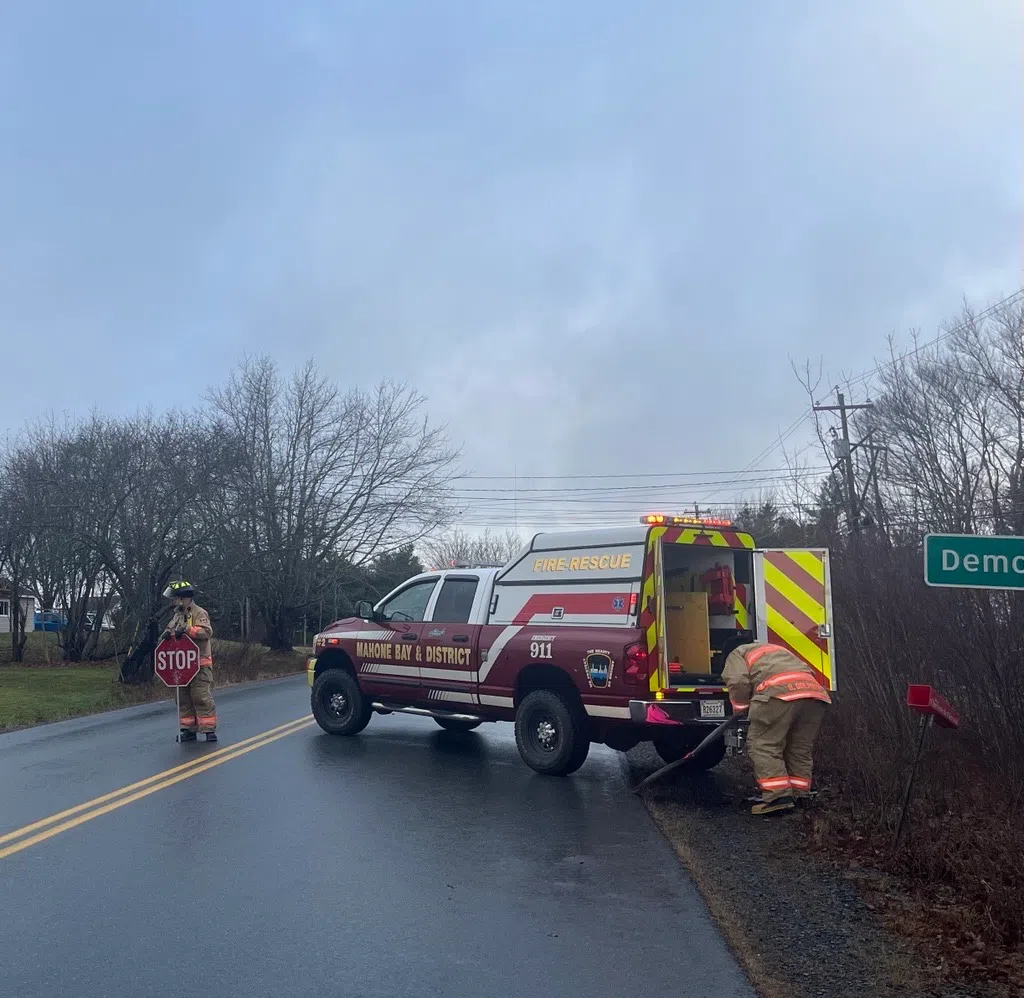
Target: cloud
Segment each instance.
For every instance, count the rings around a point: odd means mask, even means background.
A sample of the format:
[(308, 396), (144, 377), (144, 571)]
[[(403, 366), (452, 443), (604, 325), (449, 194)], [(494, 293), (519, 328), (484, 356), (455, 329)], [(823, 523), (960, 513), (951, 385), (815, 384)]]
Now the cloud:
[[(378, 6), (267, 5), (251, 18), (199, 6), (164, 11), (158, 31), (138, 17), (88, 35), (90, 52), (80, 52), (82, 18), (56, 36), (52, 21), (8, 31), (19, 112), (0, 169), (9, 181), (0, 196), (0, 322), (25, 339), (9, 359), (18, 374), (13, 411), (31, 414), (56, 395), (72, 406), (196, 395), (243, 350), (270, 350), (286, 364), (313, 354), (339, 380), (360, 384), (385, 376), (415, 382), (466, 446), (467, 462), (479, 473), (559, 474), (743, 467), (805, 404), (788, 362), (823, 355), (832, 371), (869, 368), (890, 330), (939, 323), (967, 291), (982, 298), (1012, 291), (1021, 265), (1020, 12), (1003, 3), (793, 3), (781, 11), (750, 2), (699, 10), (675, 3), (492, 3), (474, 8), (439, 1)], [(195, 350), (205, 358), (204, 379), (167, 377), (176, 357)], [(31, 343), (56, 342), (71, 364), (44, 370)]]

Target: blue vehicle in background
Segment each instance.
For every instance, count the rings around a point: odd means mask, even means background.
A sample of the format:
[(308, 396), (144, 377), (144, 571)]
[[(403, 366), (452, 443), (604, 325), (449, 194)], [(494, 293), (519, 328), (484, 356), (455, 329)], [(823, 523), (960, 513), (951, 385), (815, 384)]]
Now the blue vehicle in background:
[(34, 617), (35, 631), (54, 632), (58, 632), (65, 628), (68, 622), (66, 616), (58, 611), (51, 609), (50, 610), (36, 611)]

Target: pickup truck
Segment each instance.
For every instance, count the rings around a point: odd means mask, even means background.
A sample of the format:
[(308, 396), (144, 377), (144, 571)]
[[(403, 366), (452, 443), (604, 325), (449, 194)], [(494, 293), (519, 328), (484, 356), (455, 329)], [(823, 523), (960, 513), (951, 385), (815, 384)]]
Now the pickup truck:
[[(651, 514), (638, 527), (538, 534), (507, 566), (426, 572), (407, 580), (373, 606), (361, 602), (354, 617), (335, 622), (314, 637), (314, 653), (307, 666), (312, 712), (323, 731), (350, 736), (364, 730), (373, 714), (401, 712), (431, 717), (446, 730), (471, 731), (486, 722), (513, 721), (520, 755), (539, 773), (565, 776), (581, 767), (595, 741), (623, 751), (649, 740), (667, 763), (679, 759), (733, 712), (719, 674), (732, 647), (757, 639), (786, 645), (812, 666), (824, 688), (835, 690), (828, 551), (821, 549), (756, 549), (752, 537), (726, 522)], [(690, 765), (711, 767), (725, 757), (726, 745), (721, 741), (705, 749)]]

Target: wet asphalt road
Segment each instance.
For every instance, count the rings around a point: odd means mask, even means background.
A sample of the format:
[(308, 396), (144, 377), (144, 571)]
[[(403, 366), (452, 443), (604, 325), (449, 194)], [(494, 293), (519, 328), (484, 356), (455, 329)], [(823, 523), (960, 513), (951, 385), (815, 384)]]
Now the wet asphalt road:
[[(310, 726), (0, 859), (0, 991), (18, 996), (165, 996), (192, 993), (218, 998), (300, 995), (377, 996), (615, 996), (729, 998), (754, 995), (691, 883), (638, 800), (627, 793), (620, 756), (597, 746), (576, 776), (561, 780), (536, 776), (518, 760), (511, 725), (488, 725), (463, 736), (442, 731), (429, 719), (378, 715), (358, 739), (333, 738)], [(308, 714), (308, 688), (297, 678), (220, 693), (221, 741), (217, 746), (175, 744), (173, 708), (152, 706), (0, 736), (0, 854), (22, 838), (2, 839), (16, 829)]]

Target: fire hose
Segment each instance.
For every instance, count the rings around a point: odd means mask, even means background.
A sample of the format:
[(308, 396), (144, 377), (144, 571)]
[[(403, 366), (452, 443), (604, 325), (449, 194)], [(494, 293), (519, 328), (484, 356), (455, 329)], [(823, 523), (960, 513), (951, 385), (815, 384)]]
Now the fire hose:
[(694, 748), (688, 752), (681, 758), (668, 764), (647, 777), (633, 789), (633, 793), (637, 793), (647, 785), (688, 762), (712, 743), (724, 735), (727, 730), (742, 719), (746, 715), (740, 714), (733, 714), (714, 729)]

